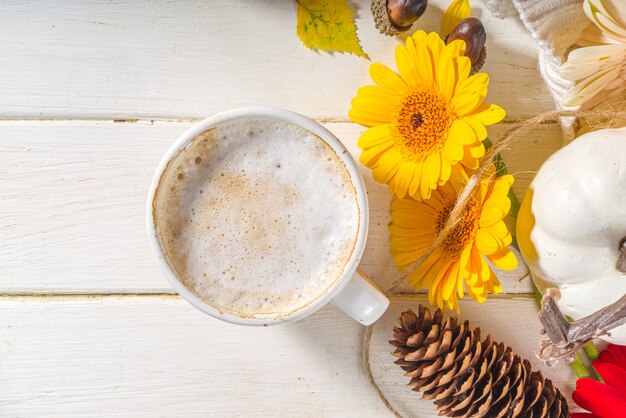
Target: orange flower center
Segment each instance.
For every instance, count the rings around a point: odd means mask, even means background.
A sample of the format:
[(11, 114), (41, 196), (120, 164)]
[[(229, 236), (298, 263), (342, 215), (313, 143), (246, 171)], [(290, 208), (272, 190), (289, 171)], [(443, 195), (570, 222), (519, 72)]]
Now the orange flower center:
[(400, 109), (395, 118), (394, 125), (398, 135), (394, 135), (396, 142), (404, 152), (405, 156), (413, 160), (423, 160), (425, 155), (441, 149), (445, 144), (447, 137), (447, 133), (455, 117), (454, 113), (450, 108), (446, 99), (433, 87), (425, 86), (408, 94), (403, 100)]
[[(479, 202), (476, 196), (472, 196), (459, 221), (448, 235), (443, 241), (440, 248), (442, 249), (444, 254), (450, 258), (458, 258), (465, 247), (475, 239), (481, 212)], [(450, 216), (452, 210), (456, 202), (451, 202), (443, 208), (437, 217), (435, 231), (438, 236), (443, 229)]]

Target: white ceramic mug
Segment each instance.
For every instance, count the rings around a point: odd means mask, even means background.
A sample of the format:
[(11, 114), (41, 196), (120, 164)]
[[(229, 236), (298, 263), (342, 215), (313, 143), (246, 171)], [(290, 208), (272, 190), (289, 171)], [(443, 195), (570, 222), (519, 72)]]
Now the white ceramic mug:
[[(346, 314), (365, 325), (370, 325), (384, 313), (389, 304), (389, 299), (357, 268), (365, 248), (369, 220), (367, 194), (356, 163), (344, 146), (333, 134), (320, 124), (302, 115), (289, 111), (266, 107), (248, 107), (227, 111), (207, 118), (188, 130), (171, 146), (162, 159), (154, 175), (149, 192), (147, 206), (147, 224), (150, 247), (157, 259), (158, 266), (174, 289), (184, 298), (199, 310), (224, 321), (242, 325), (260, 325), (264, 326), (297, 320), (313, 313), (331, 301)], [(160, 243), (159, 232), (153, 217), (153, 204), (155, 193), (163, 173), (169, 161), (194, 138), (209, 129), (226, 122), (250, 117), (258, 117), (271, 120), (278, 120), (297, 125), (321, 138), (335, 151), (347, 169), (356, 192), (356, 196), (360, 212), (360, 223), (355, 247), (342, 273), (326, 291), (301, 309), (286, 316), (278, 316), (263, 314), (250, 318), (243, 318), (229, 313), (221, 312), (197, 296), (184, 286), (171, 267)]]

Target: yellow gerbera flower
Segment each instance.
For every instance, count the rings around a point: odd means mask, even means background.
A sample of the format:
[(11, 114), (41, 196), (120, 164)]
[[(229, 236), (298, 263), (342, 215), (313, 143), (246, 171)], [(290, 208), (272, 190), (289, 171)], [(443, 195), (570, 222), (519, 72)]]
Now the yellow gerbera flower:
[[(489, 259), (497, 268), (510, 271), (517, 267), (517, 259), (507, 246), (512, 242), (512, 237), (503, 220), (510, 208), (511, 203), (507, 195), (513, 181), (513, 175), (504, 175), (494, 180), (493, 168), (474, 193), (460, 221), (449, 235), (435, 251), (410, 274), (408, 282), (415, 290), (428, 289), (429, 302), (435, 306), (459, 310), (458, 299), (464, 297), (464, 285), (467, 292), (475, 301), (484, 302), (488, 293), (501, 293), (502, 289), (497, 277), (485, 260)], [(403, 269), (417, 261), (430, 247), (446, 223), (463, 185), (451, 180), (444, 186), (433, 192), (430, 199), (420, 202), (409, 198), (401, 199), (394, 197), (391, 204), (391, 222), (389, 226), (391, 238), (391, 250), (398, 268)]]
[(396, 59), (399, 75), (382, 64), (375, 63), (370, 66), (370, 74), (376, 85), (360, 87), (353, 101), (349, 115), (353, 121), (369, 127), (360, 137), (358, 145), (363, 150), (359, 161), (373, 170), (373, 176), (376, 181), (387, 184), (395, 195), (400, 198), (409, 195), (419, 200), (429, 198), (432, 191), (449, 180), (452, 174), (462, 170), (461, 165), (474, 170), (485, 151), (482, 141), (488, 136), (485, 126), (499, 122), (505, 115), (504, 110), (498, 106), (484, 102), (489, 81), (488, 75), (482, 72), (469, 77), (471, 64), (469, 58), (463, 56), (466, 47), (463, 41), (458, 40), (446, 45), (435, 31), (427, 34), (423, 31), (418, 31), (406, 40), (406, 46), (399, 45), (396, 50)]

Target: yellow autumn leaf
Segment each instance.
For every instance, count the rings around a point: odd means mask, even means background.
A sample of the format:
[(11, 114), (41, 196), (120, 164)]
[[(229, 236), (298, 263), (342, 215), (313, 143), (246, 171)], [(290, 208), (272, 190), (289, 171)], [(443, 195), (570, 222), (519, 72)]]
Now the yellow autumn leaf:
[(327, 52), (347, 52), (368, 59), (368, 55), (362, 50), (356, 31), (353, 12), (349, 5), (347, 0), (297, 0), (297, 33), (301, 41), (308, 49), (317, 49)]

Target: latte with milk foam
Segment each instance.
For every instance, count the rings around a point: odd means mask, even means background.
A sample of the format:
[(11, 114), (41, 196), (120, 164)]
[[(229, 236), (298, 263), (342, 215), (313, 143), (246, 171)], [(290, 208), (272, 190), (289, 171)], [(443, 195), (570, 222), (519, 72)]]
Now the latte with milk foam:
[(292, 123), (256, 117), (250, 117), (223, 123), (206, 131), (195, 138), (170, 161), (159, 182), (153, 203), (153, 217), (167, 261), (187, 288), (216, 309), (242, 317), (253, 317), (257, 315), (288, 315), (303, 308), (324, 294), (341, 276), (353, 252), (359, 231), (359, 204), (349, 172), (334, 150), (319, 137)]

